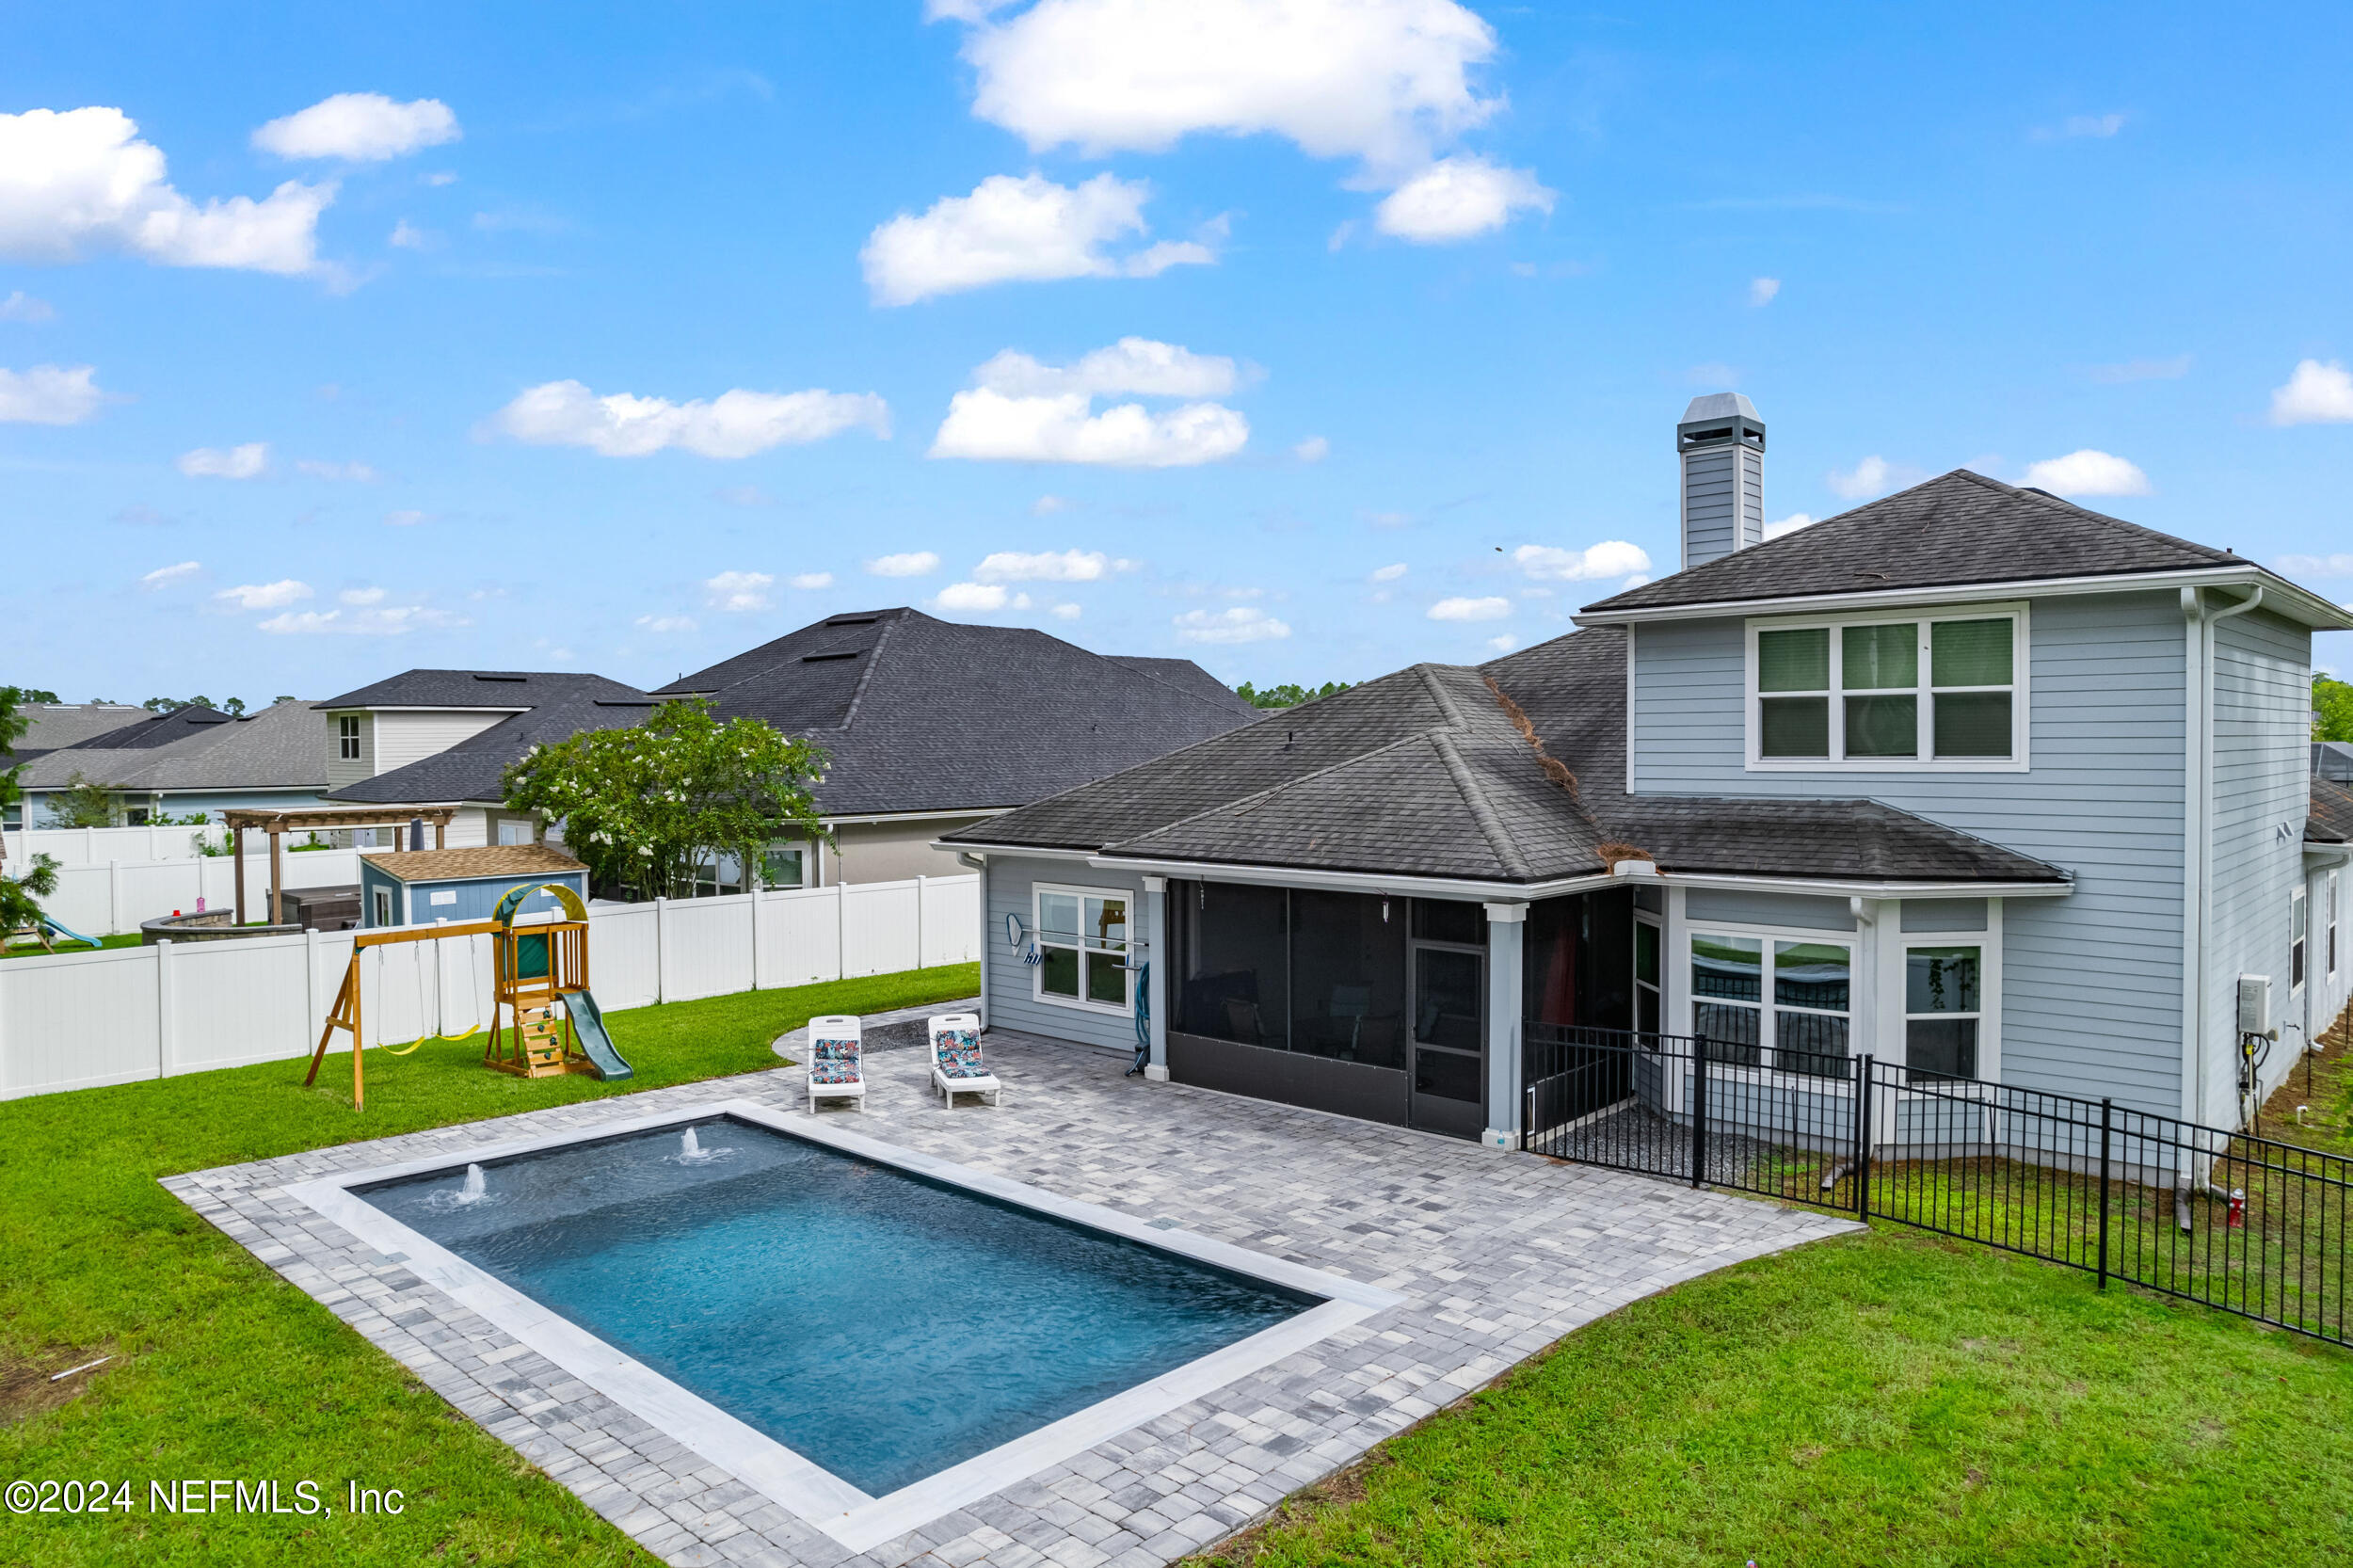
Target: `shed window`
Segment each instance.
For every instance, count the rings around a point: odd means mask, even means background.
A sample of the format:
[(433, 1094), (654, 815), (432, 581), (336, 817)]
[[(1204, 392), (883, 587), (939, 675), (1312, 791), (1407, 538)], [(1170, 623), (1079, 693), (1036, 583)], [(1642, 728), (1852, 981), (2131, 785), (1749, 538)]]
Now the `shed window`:
[(1813, 626), (1773, 626), (1756, 631), (1753, 657), (1753, 759), (1764, 763), (1912, 764), (2010, 762), (2019, 753), (2019, 690), (2015, 680), (2021, 622), (2017, 612), (1966, 617), (1853, 620)]

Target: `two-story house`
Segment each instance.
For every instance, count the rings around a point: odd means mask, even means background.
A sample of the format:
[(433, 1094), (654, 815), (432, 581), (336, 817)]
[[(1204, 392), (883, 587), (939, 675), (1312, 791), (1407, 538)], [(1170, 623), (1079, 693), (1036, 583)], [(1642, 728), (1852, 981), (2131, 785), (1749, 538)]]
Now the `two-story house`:
[[(1576, 1025), (1707, 1037), (1755, 1074), (1803, 1082), (1828, 1059), (1865, 1054), (1932, 1072), (2088, 1096), (2222, 1126), (2240, 1125), (2245, 1095), (2275, 1085), (2341, 1000), (2346, 845), (2324, 825), (2309, 835), (2308, 695), (2313, 631), (2353, 628), (2347, 612), (2241, 558), (1961, 470), (1769, 542), (1762, 538), (1765, 427), (1744, 397), (1696, 399), (1678, 427), (1684, 569), (1585, 608), (1575, 632), (1476, 667), (1419, 664), (946, 837), (986, 872), (985, 1013), (991, 1026), (1117, 1049), (1148, 1036), (1152, 1076), (1510, 1144), (1518, 1137), (1526, 1025)], [(2263, 1052), (2263, 1084), (2240, 1083), (2240, 979), (2264, 977), (2283, 1040)]]

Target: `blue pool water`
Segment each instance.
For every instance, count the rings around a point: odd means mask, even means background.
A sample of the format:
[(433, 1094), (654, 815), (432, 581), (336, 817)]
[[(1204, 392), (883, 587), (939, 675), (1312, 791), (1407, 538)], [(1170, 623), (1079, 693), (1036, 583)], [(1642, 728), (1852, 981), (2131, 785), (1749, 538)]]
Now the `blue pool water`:
[(696, 1123), (700, 1158), (682, 1157), (680, 1128), (534, 1154), (487, 1168), (480, 1199), (463, 1201), (464, 1168), (361, 1189), (367, 1202), (865, 1492), (879, 1496), (1264, 1329), (1315, 1304), (1315, 1299), (738, 1121)]

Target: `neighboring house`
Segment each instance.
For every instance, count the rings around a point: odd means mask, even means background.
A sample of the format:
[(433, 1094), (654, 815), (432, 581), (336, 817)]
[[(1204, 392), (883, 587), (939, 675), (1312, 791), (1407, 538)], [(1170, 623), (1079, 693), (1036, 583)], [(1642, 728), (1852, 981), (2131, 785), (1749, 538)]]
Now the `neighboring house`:
[(2340, 743), (2315, 746), (2306, 840), (2323, 851), (2333, 845), (2344, 852), (2343, 858), (2309, 856), (2308, 913), (2303, 918), (2310, 992), (2303, 1021), (2310, 1036), (2315, 1039), (2353, 1005), (2353, 953), (2346, 950), (2353, 937), (2353, 747)]
[[(25, 704), (19, 707), (19, 715), (29, 721), (27, 729), (8, 751), (0, 754), (0, 769), (31, 762), (56, 749), (81, 743), (153, 716), (146, 710), (135, 706), (108, 703), (81, 704)], [(20, 802), (7, 805), (0, 827), (11, 831), (23, 826)]]
[(933, 847), (939, 835), (1250, 723), (1260, 714), (1193, 663), (1178, 659), (1102, 657), (1037, 631), (950, 623), (904, 607), (836, 615), (659, 689), (656, 697), (706, 696), (723, 720), (746, 715), (824, 746), (832, 759), (814, 796), (832, 840), (774, 846), (769, 856), (769, 878), (780, 886), (872, 882), (968, 872), (953, 852)]
[(2307, 758), (2311, 632), (2353, 626), (2346, 612), (2248, 561), (1962, 470), (1765, 543), (1762, 424), (1744, 397), (1697, 399), (1679, 426), (1684, 569), (1587, 607), (1575, 632), (1476, 667), (1420, 664), (947, 836), (944, 846), (985, 856), (984, 1009), (990, 1024), (1113, 1049), (1133, 1045), (1139, 973), (1148, 973), (1151, 1075), (1511, 1145), (1519, 1132), (1524, 1029), (1534, 1023), (1708, 1035), (1769, 1082), (1805, 1088), (1817, 1057), (1856, 1055), (2234, 1126), (2242, 1120), (2235, 1003), (2242, 976), (2264, 976), (2285, 1039), (2265, 1055), (2261, 1091), (2275, 1086), (2345, 990), (2344, 941), (2313, 912), (2344, 908), (2346, 845), (2316, 813)]
[[(443, 839), (448, 849), (540, 842), (548, 826), (534, 815), (504, 807), (504, 772), (536, 744), (557, 743), (582, 731), (638, 724), (650, 712), (654, 701), (638, 689), (591, 674), (413, 669), (317, 705), (325, 725), (313, 743), (322, 748), (331, 802), (371, 806), (449, 806), (457, 808)], [(376, 830), (362, 829), (360, 840), (373, 845)]]
[(230, 808), (280, 808), (319, 805), (326, 783), (324, 760), (315, 743), (317, 719), (312, 704), (290, 700), (239, 717), (200, 705), (153, 715), (139, 710), (109, 710), (137, 715), (130, 722), (96, 728), (107, 710), (65, 710), (76, 723), (55, 729), (44, 724), (27, 738), (35, 744), (81, 727), (97, 730), (36, 755), (19, 778), (33, 826), (44, 825), (50, 796), (80, 780), (104, 786), (113, 799), (114, 825), (142, 825), (156, 820), (202, 814), (216, 821)]

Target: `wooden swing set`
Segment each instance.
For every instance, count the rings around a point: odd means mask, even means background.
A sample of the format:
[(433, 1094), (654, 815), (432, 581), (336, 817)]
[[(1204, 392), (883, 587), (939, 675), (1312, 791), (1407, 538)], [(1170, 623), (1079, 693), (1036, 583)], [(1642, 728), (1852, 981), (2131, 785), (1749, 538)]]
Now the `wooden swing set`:
[[(515, 1075), (535, 1078), (571, 1072), (600, 1074), (583, 1050), (565, 994), (587, 992), (587, 911), (577, 894), (562, 884), (509, 888), (489, 920), (357, 933), (350, 961), (330, 1006), (304, 1083), (312, 1086), (334, 1032), (340, 1029), (351, 1034), (354, 1111), (364, 1107), (360, 955), (365, 950), (403, 943), (490, 936), (494, 971), (485, 1064)], [(555, 894), (566, 918), (516, 926), (515, 913), (528, 897), (542, 889)], [(424, 1043), (422, 1037), (405, 1048), (376, 1048), (397, 1057), (411, 1054)], [(452, 1038), (465, 1038), (482, 1030), (480, 1025)]]

